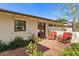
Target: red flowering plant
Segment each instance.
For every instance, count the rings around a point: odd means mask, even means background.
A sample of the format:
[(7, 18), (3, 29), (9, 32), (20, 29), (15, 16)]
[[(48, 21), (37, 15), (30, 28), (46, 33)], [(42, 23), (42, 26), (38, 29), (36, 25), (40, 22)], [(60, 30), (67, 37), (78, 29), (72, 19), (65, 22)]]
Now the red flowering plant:
[(51, 40), (55, 40), (57, 36), (57, 33), (55, 32), (50, 32), (49, 36), (48, 34), (48, 39)]
[(65, 44), (68, 44), (70, 42), (72, 35), (72, 33), (68, 32), (64, 32), (63, 35), (58, 36), (57, 41), (61, 42)]

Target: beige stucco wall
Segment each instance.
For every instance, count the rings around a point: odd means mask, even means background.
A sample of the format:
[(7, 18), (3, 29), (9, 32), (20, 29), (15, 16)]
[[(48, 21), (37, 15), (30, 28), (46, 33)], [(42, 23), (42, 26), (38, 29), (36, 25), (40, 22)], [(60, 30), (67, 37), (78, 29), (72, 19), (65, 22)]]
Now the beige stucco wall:
[[(48, 24), (53, 24), (54, 25), (55, 23), (56, 27), (54, 26), (49, 26), (48, 29), (49, 27), (49, 32), (54, 31), (63, 31), (64, 29), (64, 23), (57, 22), (53, 21), (48, 21)], [(59, 27), (59, 25), (60, 25), (60, 26)]]
[[(17, 36), (20, 36), (24, 38), (24, 39), (28, 39), (29, 34), (30, 36), (29, 32), (34, 34), (37, 35), (37, 22), (36, 18), (24, 16), (17, 15), (3, 12), (0, 12), (0, 40), (2, 40), (6, 42), (8, 42), (12, 40)], [(14, 32), (14, 20), (25, 20), (26, 22), (26, 31), (24, 31)]]
[[(14, 40), (15, 37), (18, 36), (23, 37), (26, 41), (30, 35), (30, 33), (35, 34), (37, 37), (38, 35), (38, 22), (41, 22), (46, 23), (46, 37), (47, 37), (49, 32), (49, 28), (48, 24), (50, 23), (53, 24), (51, 23), (56, 23), (56, 22), (46, 20), (33, 17), (29, 16), (24, 16), (10, 13), (2, 12), (0, 12), (0, 40), (4, 40), (2, 41), (7, 42)], [(26, 21), (26, 31), (22, 31), (16, 32), (14, 30), (14, 20), (22, 20)], [(59, 23), (57, 23), (57, 24), (58, 24)]]

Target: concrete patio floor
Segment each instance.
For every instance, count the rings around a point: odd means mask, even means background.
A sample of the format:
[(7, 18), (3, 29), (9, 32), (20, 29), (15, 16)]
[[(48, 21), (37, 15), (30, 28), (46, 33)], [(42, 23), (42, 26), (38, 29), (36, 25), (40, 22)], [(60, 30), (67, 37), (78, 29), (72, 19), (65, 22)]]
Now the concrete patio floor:
[(50, 56), (56, 56), (60, 53), (62, 53), (60, 52), (64, 50), (63, 49), (67, 46), (64, 44), (56, 41), (50, 40), (44, 40), (40, 42), (39, 41), (38, 47), (39, 45), (38, 49), (42, 52), (43, 52), (43, 55)]

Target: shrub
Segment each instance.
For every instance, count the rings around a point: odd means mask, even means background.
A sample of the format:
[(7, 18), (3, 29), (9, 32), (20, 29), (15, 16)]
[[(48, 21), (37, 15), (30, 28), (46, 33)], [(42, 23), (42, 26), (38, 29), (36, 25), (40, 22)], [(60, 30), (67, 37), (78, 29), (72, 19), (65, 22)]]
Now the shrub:
[(27, 40), (29, 40), (33, 43), (35, 43), (35, 40), (36, 38), (34, 34), (30, 34), (32, 35), (28, 37), (30, 38)]
[(2, 42), (2, 39), (0, 42), (0, 52), (7, 50), (8, 50), (8, 45), (6, 43)]
[(42, 56), (42, 54), (39, 50), (38, 52), (37, 45), (37, 44), (30, 42), (28, 46), (27, 47), (26, 54), (29, 56)]
[(14, 41), (9, 42), (9, 48), (12, 49), (16, 49), (17, 48), (26, 46), (27, 41), (23, 40), (23, 38), (21, 37), (16, 37)]
[(36, 35), (31, 34), (33, 35), (29, 37), (29, 40), (24, 40), (23, 37), (15, 37), (15, 39), (14, 40), (7, 43), (7, 44), (4, 42), (0, 41), (0, 52), (8, 50), (12, 50), (17, 48), (24, 47), (30, 43), (30, 42), (34, 43), (38, 41), (39, 41), (41, 40), (36, 37), (34, 36)]
[(33, 43), (42, 41), (43, 39), (37, 37), (33, 34), (32, 33), (30, 37), (29, 35), (29, 41), (30, 39), (29, 43), (31, 41)]
[(31, 36), (29, 38), (30, 41), (28, 42), (30, 42), (28, 46), (27, 47), (26, 54), (29, 56), (42, 56), (42, 54), (39, 50), (38, 52), (37, 46), (37, 42), (39, 42), (43, 39), (38, 38), (33, 34), (31, 34)]
[(79, 43), (75, 43), (71, 45), (71, 46), (66, 48), (60, 55), (63, 56), (79, 56)]
[(23, 47), (27, 45), (29, 45), (27, 44), (31, 41), (22, 40), (24, 39), (21, 37), (17, 37), (12, 41), (8, 42), (7, 44), (4, 42), (0, 41), (0, 52), (8, 50), (12, 50), (18, 48)]

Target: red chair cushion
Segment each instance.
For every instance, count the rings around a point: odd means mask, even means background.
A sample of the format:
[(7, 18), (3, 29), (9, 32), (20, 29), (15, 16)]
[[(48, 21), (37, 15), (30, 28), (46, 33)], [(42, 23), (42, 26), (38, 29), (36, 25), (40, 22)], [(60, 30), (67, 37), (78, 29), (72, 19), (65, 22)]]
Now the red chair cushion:
[(63, 34), (63, 38), (71, 38), (72, 37), (72, 33), (68, 32), (64, 32)]
[(62, 42), (64, 42), (64, 44), (67, 44), (71, 41), (65, 40), (72, 37), (72, 33), (68, 32), (64, 32), (63, 35), (59, 35), (57, 39), (57, 41)]
[(57, 32), (50, 32), (49, 36), (48, 34), (48, 39), (52, 39), (52, 37), (57, 36)]

